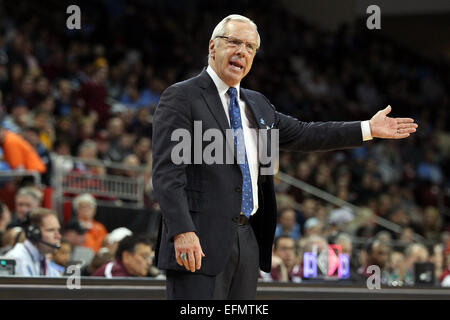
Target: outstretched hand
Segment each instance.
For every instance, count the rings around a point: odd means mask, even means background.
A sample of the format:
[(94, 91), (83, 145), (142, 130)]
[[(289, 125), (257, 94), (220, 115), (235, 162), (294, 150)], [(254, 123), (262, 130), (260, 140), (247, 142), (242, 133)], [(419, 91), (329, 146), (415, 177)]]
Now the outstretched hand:
[(395, 139), (401, 139), (409, 137), (411, 133), (415, 132), (418, 126), (412, 118), (391, 118), (386, 116), (391, 112), (392, 108), (389, 104), (385, 109), (378, 111), (369, 121), (372, 137), (376, 138)]

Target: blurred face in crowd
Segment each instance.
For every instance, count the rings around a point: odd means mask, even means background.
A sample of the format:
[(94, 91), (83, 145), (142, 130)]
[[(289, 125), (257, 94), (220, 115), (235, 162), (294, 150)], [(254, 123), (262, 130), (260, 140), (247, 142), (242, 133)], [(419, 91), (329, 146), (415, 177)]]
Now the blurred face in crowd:
[(302, 208), (302, 212), (304, 217), (307, 218), (312, 217), (315, 215), (316, 205), (315, 201), (312, 199), (306, 199), (303, 203)]
[(71, 255), (71, 245), (68, 243), (65, 242), (61, 244), (61, 248), (56, 251), (53, 256), (53, 259), (55, 263), (61, 266), (63, 266), (65, 267), (70, 259)]
[(22, 220), (25, 216), (27, 212), (38, 207), (39, 205), (38, 201), (31, 196), (29, 195), (17, 195), (15, 199), (15, 207), (16, 213), (19, 219)]
[(84, 233), (81, 233), (81, 234), (74, 230), (66, 230), (64, 233), (64, 238), (73, 246), (83, 246), (83, 245), (85, 241), (85, 237)]
[(352, 255), (352, 249), (353, 251), (352, 243), (349, 241), (343, 240), (336, 243), (336, 244), (341, 246), (342, 254), (345, 254), (349, 256), (350, 258)]
[(386, 245), (379, 241), (377, 243), (373, 245), (372, 251), (370, 254), (369, 259), (369, 263), (372, 264), (379, 266), (380, 268), (384, 268), (388, 260), (389, 249)]
[(287, 238), (280, 238), (278, 241), (276, 248), (274, 248), (274, 254), (280, 258), (281, 258), (283, 262), (287, 267), (291, 267), (295, 265), (296, 260), (295, 251), (295, 243), (293, 239), (289, 238), (285, 237)]
[(280, 223), (283, 230), (291, 230), (293, 227), (295, 223), (295, 211), (293, 210), (286, 210), (284, 211), (283, 211), (281, 216), (280, 217)]
[(429, 254), (427, 249), (421, 246), (417, 245), (413, 245), (413, 246), (407, 254), (407, 261), (409, 268), (413, 268), (414, 263), (420, 263), (427, 262), (429, 258)]
[[(221, 35), (229, 38), (221, 38), (211, 39), (209, 45), (209, 63), (219, 77), (229, 86), (235, 86), (247, 75), (251, 68), (256, 51), (258, 41), (258, 37), (255, 29), (248, 22), (234, 21), (229, 21), (226, 25), (225, 30), (225, 34)], [(248, 47), (255, 48), (255, 50), (248, 50)], [(244, 43), (237, 45), (240, 41)]]
[(72, 91), (70, 82), (68, 80), (64, 79), (59, 82), (59, 92), (60, 96), (62, 99), (67, 100), (70, 96)]
[(111, 119), (108, 124), (108, 136), (111, 138), (117, 138), (119, 137), (123, 134), (124, 130), (124, 124), (122, 120), (122, 119), (116, 117)]
[[(40, 226), (42, 238), (43, 241), (54, 245), (59, 245), (61, 237), (60, 230), (60, 225), (58, 220), (56, 216), (52, 215), (46, 215), (42, 220), (41, 226)], [(54, 253), (57, 249), (51, 247), (47, 245), (40, 243), (39, 246), (41, 254)]]
[(89, 221), (93, 219), (95, 214), (95, 208), (88, 202), (80, 202), (77, 209), (77, 213), (78, 219), (82, 220), (86, 220)]
[(122, 261), (129, 274), (139, 277), (145, 277), (148, 273), (150, 266), (152, 263), (152, 255), (153, 255), (151, 247), (149, 245), (142, 243), (138, 243), (135, 247), (134, 253), (126, 251), (123, 252), (122, 257)]

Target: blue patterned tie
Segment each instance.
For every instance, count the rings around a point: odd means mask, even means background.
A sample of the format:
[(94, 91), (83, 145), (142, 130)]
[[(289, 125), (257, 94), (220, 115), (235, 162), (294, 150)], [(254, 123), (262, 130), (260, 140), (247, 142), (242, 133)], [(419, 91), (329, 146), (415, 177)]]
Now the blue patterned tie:
[[(230, 123), (234, 133), (234, 145), (237, 152), (237, 159), (243, 176), (242, 197), (241, 211), (246, 217), (250, 217), (250, 215), (253, 210), (253, 197), (251, 179), (249, 167), (245, 147), (245, 143), (243, 135), (243, 129), (239, 105), (237, 99), (237, 91), (235, 87), (230, 87), (227, 92), (230, 97), (229, 110)], [(242, 150), (244, 153), (244, 159), (242, 159)]]

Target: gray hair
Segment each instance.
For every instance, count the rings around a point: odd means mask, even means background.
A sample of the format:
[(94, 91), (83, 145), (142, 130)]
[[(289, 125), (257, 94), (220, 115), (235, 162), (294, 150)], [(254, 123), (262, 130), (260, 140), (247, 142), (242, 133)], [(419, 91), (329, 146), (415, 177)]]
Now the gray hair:
[(94, 197), (90, 194), (89, 193), (85, 193), (75, 197), (73, 201), (73, 206), (75, 210), (78, 210), (79, 205), (82, 203), (88, 203), (92, 206), (91, 207), (95, 209), (96, 207), (96, 201)]
[(41, 204), (40, 203), (42, 199), (42, 195), (40, 191), (32, 187), (22, 187), (24, 188), (20, 188), (16, 194), (16, 197), (21, 196), (28, 196), (32, 198), (37, 204)]
[(87, 149), (92, 149), (90, 148), (97, 150), (97, 145), (95, 141), (91, 140), (88, 139), (81, 143), (79, 147), (78, 148), (78, 155), (80, 155), (83, 151)]
[(236, 14), (233, 14), (226, 17), (220, 22), (218, 24), (213, 31), (211, 38), (211, 41), (215, 39), (219, 36), (224, 36), (226, 31), (226, 27), (229, 21), (237, 21), (249, 23), (255, 30), (257, 34), (258, 38), (257, 43), (257, 48), (261, 47), (260, 46), (260, 36), (258, 32), (256, 24), (250, 19), (244, 16)]
[(345, 233), (341, 233), (336, 237), (335, 242), (337, 244), (343, 242), (353, 243), (352, 242), (352, 238), (349, 234)]

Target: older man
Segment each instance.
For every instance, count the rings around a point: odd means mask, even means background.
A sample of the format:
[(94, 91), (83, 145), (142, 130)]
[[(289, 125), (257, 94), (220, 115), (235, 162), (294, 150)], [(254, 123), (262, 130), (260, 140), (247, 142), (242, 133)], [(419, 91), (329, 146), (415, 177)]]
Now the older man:
[(28, 186), (30, 187), (26, 187), (20, 188), (17, 192), (15, 196), (15, 210), (13, 213), (11, 221), (8, 226), (8, 228), (16, 227), (21, 226), (28, 212), (39, 207), (41, 203), (42, 194), (40, 190), (35, 187)]
[[(158, 268), (167, 270), (167, 298), (172, 299), (255, 299), (259, 269), (269, 272), (271, 264), (271, 252), (276, 223), (276, 210), (273, 174), (267, 172), (267, 162), (258, 160), (259, 150), (273, 150), (273, 144), (278, 144), (283, 150), (302, 151), (320, 151), (361, 146), (363, 141), (374, 138), (405, 138), (415, 131), (416, 126), (411, 119), (395, 119), (387, 117), (390, 107), (379, 112), (369, 121), (313, 123), (306, 123), (277, 112), (265, 96), (257, 92), (241, 88), (240, 83), (250, 70), (257, 51), (260, 46), (260, 38), (255, 24), (247, 18), (239, 15), (231, 15), (222, 20), (213, 31), (209, 44), (208, 67), (196, 77), (170, 86), (162, 95), (153, 119), (153, 187), (162, 212), (158, 260)], [(218, 151), (238, 150), (233, 155), (231, 163), (222, 159), (212, 162), (202, 159), (205, 142), (194, 140), (201, 130), (209, 134), (219, 132)], [(183, 151), (184, 161), (173, 161), (179, 147), (176, 136), (181, 132), (187, 133), (194, 138), (193, 147)], [(258, 142), (258, 137), (254, 128), (266, 133), (267, 142)], [(231, 143), (222, 141), (232, 133)]]

